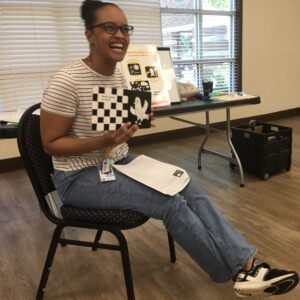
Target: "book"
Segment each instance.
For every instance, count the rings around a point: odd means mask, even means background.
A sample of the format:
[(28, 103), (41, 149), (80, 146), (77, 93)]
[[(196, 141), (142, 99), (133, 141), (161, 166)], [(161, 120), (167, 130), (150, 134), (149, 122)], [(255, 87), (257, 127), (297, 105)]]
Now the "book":
[(171, 101), (169, 96), (168, 85), (166, 85), (166, 79), (162, 70), (162, 66), (158, 54), (156, 45), (139, 45), (131, 44), (128, 48), (126, 55), (121, 63), (122, 70), (126, 81), (127, 87), (129, 89), (137, 91), (144, 91), (151, 92), (152, 96), (152, 107), (169, 105)]
[(91, 118), (92, 130), (101, 131), (112, 131), (117, 129), (127, 122), (131, 122), (132, 124), (136, 124), (141, 128), (149, 128), (151, 125), (151, 119), (150, 115), (151, 111), (151, 98), (152, 96), (150, 92), (142, 91), (136, 91), (127, 89), (96, 86), (93, 89), (93, 94)]

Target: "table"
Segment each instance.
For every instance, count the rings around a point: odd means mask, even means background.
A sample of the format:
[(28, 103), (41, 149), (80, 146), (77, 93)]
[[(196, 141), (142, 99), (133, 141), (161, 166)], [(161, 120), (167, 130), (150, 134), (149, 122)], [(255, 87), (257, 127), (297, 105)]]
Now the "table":
[[(241, 180), (240, 186), (244, 187), (244, 176), (241, 163), (237, 153), (231, 141), (230, 109), (236, 107), (248, 105), (259, 104), (261, 101), (259, 96), (252, 96), (248, 95), (244, 96), (227, 96), (216, 97), (205, 100), (192, 100), (185, 102), (178, 103), (167, 106), (153, 108), (155, 116), (160, 117), (167, 116), (173, 119), (200, 127), (204, 126), (202, 124), (193, 122), (176, 116), (177, 115), (195, 112), (205, 112), (206, 118), (204, 129), (205, 127), (205, 136), (199, 148), (198, 155), (198, 168), (201, 169), (201, 157), (203, 153), (214, 155), (222, 158), (228, 161), (234, 166), (238, 166)], [(209, 117), (209, 112), (213, 110), (217, 110), (220, 109), (226, 109), (226, 135), (228, 143), (232, 152), (232, 155), (228, 155), (206, 148), (204, 148), (209, 136), (211, 128)], [(2, 136), (5, 137), (4, 134), (10, 133), (5, 129)], [(11, 138), (16, 136), (16, 131), (9, 137)]]
[[(238, 166), (240, 174), (240, 186), (244, 188), (244, 175), (241, 163), (237, 153), (231, 141), (231, 128), (230, 109), (235, 107), (258, 104), (262, 101), (259, 96), (244, 95), (244, 96), (227, 95), (225, 96), (214, 97), (206, 100), (192, 100), (185, 102), (178, 103), (167, 106), (153, 108), (154, 116), (160, 117), (167, 116), (173, 119), (200, 127), (204, 127), (202, 124), (193, 122), (180, 117), (174, 116), (176, 115), (194, 112), (205, 112), (205, 135), (198, 152), (198, 168), (201, 169), (201, 157), (203, 153), (214, 155), (229, 161), (231, 165)], [(215, 151), (204, 147), (208, 139), (210, 133), (211, 127), (209, 116), (210, 111), (221, 109), (226, 110), (226, 137), (232, 153), (229, 155)]]

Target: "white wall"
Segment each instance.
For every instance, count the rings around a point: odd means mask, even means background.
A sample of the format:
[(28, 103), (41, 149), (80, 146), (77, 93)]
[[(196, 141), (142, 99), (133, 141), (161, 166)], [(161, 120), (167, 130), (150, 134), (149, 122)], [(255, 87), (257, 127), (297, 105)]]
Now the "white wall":
[[(262, 103), (249, 111), (250, 113), (261, 114), (270, 113), (299, 107), (300, 97), (298, 90), (300, 86), (300, 20), (299, 16), (300, 8), (300, 0), (244, 0), (243, 27), (243, 86), (244, 90), (261, 96)], [(242, 113), (247, 116), (248, 111)]]
[(17, 157), (19, 156), (16, 139), (0, 139), (0, 161), (3, 159), (5, 159)]

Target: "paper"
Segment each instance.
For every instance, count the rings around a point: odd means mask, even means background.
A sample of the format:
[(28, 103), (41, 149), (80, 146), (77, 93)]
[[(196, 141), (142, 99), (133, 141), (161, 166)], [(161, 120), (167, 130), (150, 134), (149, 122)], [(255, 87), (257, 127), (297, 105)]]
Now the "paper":
[(169, 164), (164, 163), (152, 158), (148, 157), (144, 155), (140, 155), (130, 163), (126, 165), (114, 165), (113, 167), (120, 172), (132, 178), (137, 181), (154, 189), (164, 194), (172, 196), (180, 192), (188, 183), (190, 179), (189, 176), (185, 170), (179, 167)]
[(25, 110), (15, 110), (17, 111), (5, 112), (1, 112), (0, 115), (0, 120), (6, 121), (10, 123), (18, 123), (23, 114)]
[(244, 99), (255, 98), (258, 96), (249, 95), (245, 94), (243, 96), (229, 94), (227, 95), (218, 96), (208, 98), (210, 99), (213, 100), (232, 101)]

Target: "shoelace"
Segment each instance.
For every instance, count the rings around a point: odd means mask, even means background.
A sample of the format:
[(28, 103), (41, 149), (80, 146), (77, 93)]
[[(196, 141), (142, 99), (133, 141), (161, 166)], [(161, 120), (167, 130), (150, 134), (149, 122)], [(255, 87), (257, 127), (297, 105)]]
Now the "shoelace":
[(269, 265), (266, 263), (258, 261), (260, 260), (254, 259), (253, 264), (251, 270), (247, 271), (242, 269), (234, 276), (232, 280), (235, 282), (238, 281), (246, 281), (248, 275), (250, 275), (254, 277), (258, 274), (259, 270), (262, 268), (270, 269), (270, 265)]

